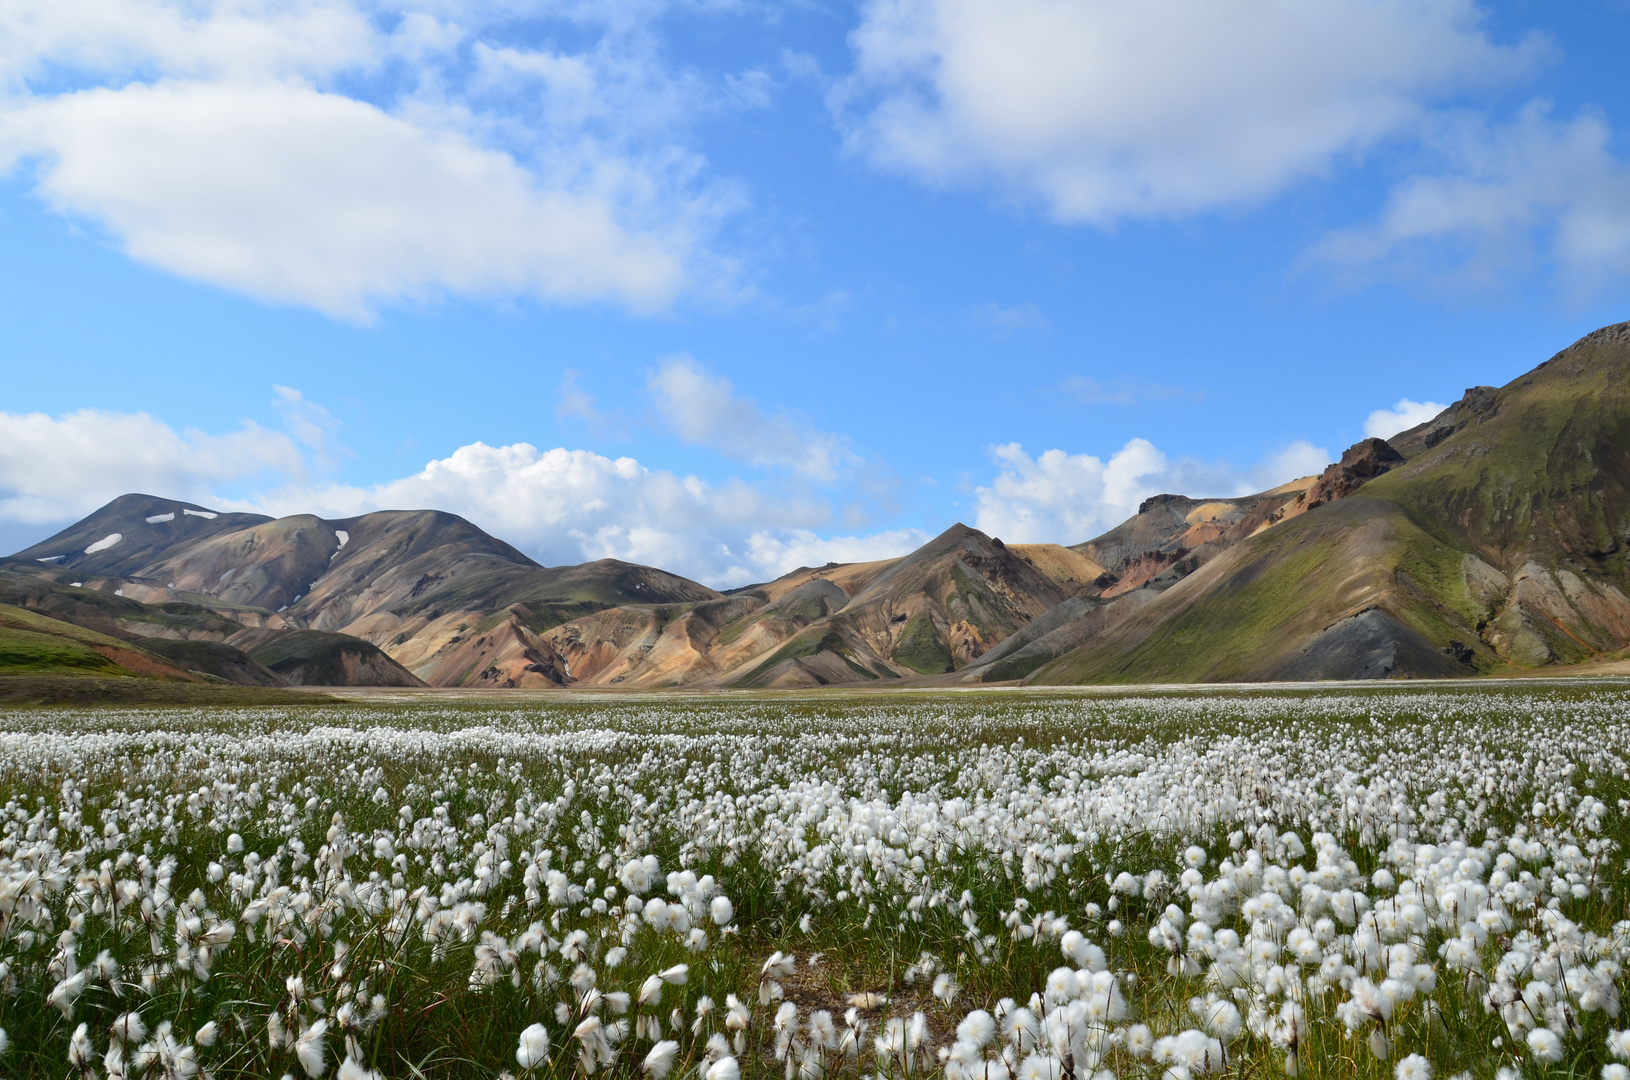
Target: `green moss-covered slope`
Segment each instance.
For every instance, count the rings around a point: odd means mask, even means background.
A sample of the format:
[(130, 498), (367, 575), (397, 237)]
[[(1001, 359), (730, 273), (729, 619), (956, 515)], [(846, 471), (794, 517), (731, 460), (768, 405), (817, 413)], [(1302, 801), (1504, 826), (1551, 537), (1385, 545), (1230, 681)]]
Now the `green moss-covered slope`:
[(1474, 421), (1348, 495), (1267, 529), (1232, 548), (1109, 629), (1036, 671), (1030, 681), (1046, 683), (1244, 681), (1290, 678), (1442, 676), (1496, 671), (1514, 666), (1563, 665), (1623, 652), (1630, 644), (1630, 579), (1630, 323), (1597, 331), (1480, 402)]

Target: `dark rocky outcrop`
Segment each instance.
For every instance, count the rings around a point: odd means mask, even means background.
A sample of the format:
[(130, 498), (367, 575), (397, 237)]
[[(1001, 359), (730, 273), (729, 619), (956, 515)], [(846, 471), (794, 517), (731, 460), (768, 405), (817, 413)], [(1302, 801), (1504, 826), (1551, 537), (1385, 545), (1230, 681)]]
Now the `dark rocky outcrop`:
[(1498, 400), (1498, 389), (1488, 386), (1467, 388), (1461, 399), (1430, 420), (1391, 437), (1387, 441), (1405, 460), (1436, 446), (1451, 436), (1492, 413)]
[(1368, 438), (1355, 444), (1344, 452), (1340, 461), (1330, 466), (1302, 497), (1309, 509), (1346, 497), (1370, 480), (1389, 471), (1404, 462), (1405, 458), (1386, 441), (1378, 438)]

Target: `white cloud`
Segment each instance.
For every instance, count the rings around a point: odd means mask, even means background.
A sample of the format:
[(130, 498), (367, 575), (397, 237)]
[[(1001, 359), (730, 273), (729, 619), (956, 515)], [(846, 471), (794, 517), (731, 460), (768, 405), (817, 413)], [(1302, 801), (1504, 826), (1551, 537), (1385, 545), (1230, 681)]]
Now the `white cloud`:
[(1241, 472), (1223, 464), (1209, 464), (1190, 459), (1171, 460), (1146, 439), (1133, 439), (1105, 462), (1099, 457), (1050, 449), (1033, 458), (1017, 442), (991, 448), (1000, 471), (988, 487), (978, 487), (977, 528), (1011, 542), (1052, 542), (1072, 544), (1088, 540), (1134, 515), (1143, 499), (1162, 493), (1225, 497), (1249, 494), (1322, 469), (1329, 459), (1328, 452), (1304, 442), (1293, 443), (1253, 469)]
[[(844, 519), (831, 502), (792, 485), (753, 485), (735, 479), (717, 484), (581, 449), (471, 443), (405, 477), (367, 486), (313, 480), (311, 439), (333, 438), (310, 403), (288, 391), (280, 399), (311, 407), (296, 413), (296, 437), (247, 424), (225, 435), (175, 430), (150, 415), (84, 411), (61, 416), (0, 414), (0, 535), (23, 546), (40, 538), (38, 526), (61, 526), (128, 491), (183, 498), (212, 507), (282, 515), (311, 512), (335, 519), (385, 509), (431, 508), (457, 513), (550, 566), (608, 557), (654, 565), (722, 589), (768, 580), (801, 566), (882, 559), (906, 554), (930, 538), (915, 527), (825, 535)], [(1148, 495), (1166, 491), (1203, 495), (1246, 494), (1322, 468), (1330, 455), (1323, 449), (1296, 442), (1249, 471), (1187, 459), (1172, 461), (1146, 440), (1136, 439), (1105, 461), (1054, 449), (1032, 458), (1016, 443), (992, 449), (1000, 470), (989, 486), (978, 488), (977, 527), (1007, 540), (1080, 542), (1126, 519)]]
[(311, 477), (322, 456), (339, 454), (332, 417), (295, 391), (281, 387), (277, 395), (293, 435), (248, 424), (225, 435), (175, 430), (151, 415), (85, 410), (61, 416), (0, 413), (0, 539), (22, 548), (128, 491), (185, 499), (213, 507), (273, 514), (314, 513), (341, 518), (375, 510), (429, 507), (458, 514), (550, 565), (610, 557), (661, 567), (720, 588), (770, 579), (802, 565), (903, 555), (927, 538), (912, 529), (861, 535), (820, 536), (837, 518), (831, 503), (796, 490), (748, 485), (738, 480), (715, 484), (583, 450), (469, 444), (407, 476), (367, 487), (319, 481)]
[(714, 289), (730, 277), (730, 263), (707, 249), (712, 229), (741, 199), (728, 185), (703, 181), (704, 162), (685, 147), (688, 122), (711, 109), (739, 107), (730, 88), (672, 71), (644, 28), (597, 23), (576, 27), (586, 43), (580, 52), (528, 52), (503, 44), (517, 14), (457, 7), (451, 20), (349, 0), (293, 0), (278, 4), (169, 0), (13, 0), (0, 8), (0, 114), (0, 173), (31, 163), (37, 192), (56, 213), (98, 224), (130, 257), (184, 277), (354, 320), (365, 320), (381, 305), (448, 294), (614, 303), (642, 312), (662, 307), (687, 288)]
[(614, 299), (644, 310), (670, 300), (684, 282), (683, 241), (629, 230), (619, 223), (616, 192), (546, 190), (508, 154), (484, 148), (460, 132), (428, 130), (341, 95), (277, 83), (226, 86), (168, 83), (64, 95), (14, 111), (0, 125), (0, 144), (14, 154), (41, 157), (38, 192), (57, 212), (99, 221), (139, 261), (266, 300), (302, 305), (347, 319), (365, 320), (378, 302), (448, 292), (477, 295), (525, 295), (564, 301)]
[(417, 474), (370, 487), (293, 485), (239, 504), (277, 514), (304, 512), (339, 518), (381, 509), (431, 507), (458, 514), (550, 565), (601, 558), (616, 558), (660, 567), (718, 587), (732, 587), (772, 578), (816, 558), (821, 563), (844, 556), (876, 558), (911, 550), (914, 531), (823, 539), (814, 532), (833, 518), (830, 504), (791, 493), (763, 490), (738, 481), (716, 484), (645, 467), (631, 457), (610, 458), (587, 450), (540, 449), (524, 443), (495, 447), (475, 442), (429, 463)]
[(597, 407), (596, 399), (578, 385), (579, 372), (574, 369), (568, 369), (563, 373), (555, 404), (555, 415), (562, 419), (573, 418), (583, 421), (597, 433), (617, 431), (620, 426), (615, 418)]
[(1434, 402), (1417, 402), (1404, 397), (1392, 409), (1379, 409), (1370, 413), (1364, 425), (1364, 432), (1367, 437), (1386, 439), (1432, 419), (1447, 407)]
[(859, 462), (842, 436), (817, 431), (800, 418), (785, 413), (767, 414), (753, 401), (737, 396), (729, 380), (709, 374), (688, 357), (676, 357), (665, 362), (647, 381), (663, 421), (685, 442), (708, 446), (729, 457), (755, 465), (786, 468), (819, 482), (835, 480), (841, 471)]
[(1588, 113), (1565, 123), (1553, 119), (1545, 103), (1530, 103), (1505, 125), (1463, 115), (1439, 126), (1429, 141), (1441, 167), (1409, 177), (1395, 186), (1375, 223), (1330, 235), (1316, 253), (1323, 260), (1355, 270), (1380, 266), (1400, 276), (1458, 288), (1489, 288), (1530, 271), (1538, 259), (1553, 268), (1570, 291), (1588, 293), (1630, 274), (1630, 166), (1612, 152), (1613, 132), (1604, 120)]
[(938, 186), (984, 184), (1012, 196), (1038, 200), (1060, 220), (1109, 224), (1121, 218), (1179, 214), (1264, 198), (1416, 122), (1430, 103), (1472, 85), (1506, 77), (1529, 63), (1544, 48), (1537, 40), (1509, 49), (1488, 41), (1474, 0), (1333, 0), (1317, 4), (1289, 4), (1274, 0), (1102, 0), (1087, 4), (1050, 0), (869, 0), (851, 36), (856, 69), (832, 99), (850, 146), (879, 165)]
[(290, 478), (304, 474), (301, 452), (290, 436), (247, 423), (233, 433), (214, 435), (191, 429), (179, 433), (147, 413), (127, 414), (88, 409), (62, 415), (0, 413), (0, 521), (26, 525), (64, 524), (127, 492), (141, 492), (202, 502), (223, 486), (259, 478)]
[(236, 0), (82, 0), (9, 0), (0, 7), (0, 83), (16, 90), (51, 74), (100, 71), (118, 82), (155, 75), (203, 79), (278, 77), (317, 78), (370, 62), (381, 48), (380, 37), (359, 5), (341, 0), (283, 0), (277, 3), (246, 3)]
[(873, 562), (905, 555), (926, 543), (932, 536), (918, 529), (898, 529), (860, 536), (841, 536), (824, 538), (806, 530), (788, 530), (777, 533), (757, 532), (748, 537), (746, 557), (754, 564), (768, 568), (775, 567), (777, 576), (801, 567), (820, 567), (830, 562), (843, 563)]
[(1295, 440), (1260, 463), (1246, 474), (1247, 485), (1252, 492), (1268, 490), (1288, 481), (1322, 473), (1334, 459), (1327, 449), (1315, 446), (1306, 440)]

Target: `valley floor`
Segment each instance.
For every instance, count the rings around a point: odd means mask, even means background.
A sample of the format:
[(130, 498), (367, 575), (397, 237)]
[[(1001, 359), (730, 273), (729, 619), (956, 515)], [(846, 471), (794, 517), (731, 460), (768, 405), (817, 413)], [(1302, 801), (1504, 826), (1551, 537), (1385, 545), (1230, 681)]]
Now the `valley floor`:
[(723, 690), (705, 687), (652, 690), (607, 688), (542, 689), (501, 689), (470, 687), (293, 687), (292, 692), (360, 704), (412, 703), (502, 706), (506, 702), (540, 705), (605, 701), (692, 701), (741, 702), (801, 700), (836, 703), (852, 700), (954, 701), (989, 698), (1043, 701), (1153, 696), (1264, 695), (1379, 691), (1426, 691), (1486, 688), (1517, 681), (1532, 687), (1615, 689), (1630, 693), (1630, 658), (1580, 664), (1566, 669), (1513, 669), (1487, 676), (1449, 679), (1369, 680), (1296, 682), (1180, 684), (1162, 683), (1098, 685), (1067, 687), (1008, 684), (981, 684), (951, 687), (939, 685), (845, 685), (787, 690)]
[(1630, 987), (1630, 681), (1577, 679), (1535, 681), (697, 695), (384, 690), (268, 707), (98, 707), (0, 711), (0, 1070), (15, 1076), (563, 1077), (1106, 1080), (1110, 1077), (1630, 1077), (1622, 997)]

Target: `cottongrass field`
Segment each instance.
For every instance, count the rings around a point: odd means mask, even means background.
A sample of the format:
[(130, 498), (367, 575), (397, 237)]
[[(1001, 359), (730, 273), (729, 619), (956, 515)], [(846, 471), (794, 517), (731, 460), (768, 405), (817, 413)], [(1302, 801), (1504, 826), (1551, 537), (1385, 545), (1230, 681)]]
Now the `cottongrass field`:
[(695, 1080), (943, 1077), (948, 1080), (1107, 1080), (1111, 1077), (1630, 1077), (1630, 1019), (1621, 1015), (1630, 939), (1630, 693), (1600, 685), (1132, 695), (622, 699), (449, 707), (437, 703), (288, 709), (59, 710), (0, 713), (0, 1077), (614, 1077)]

